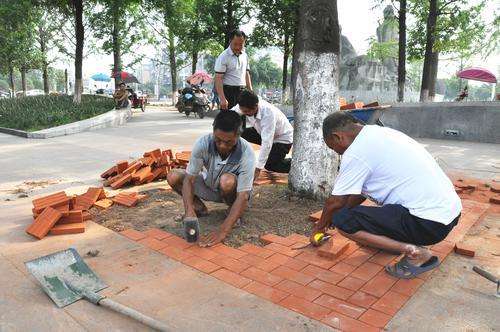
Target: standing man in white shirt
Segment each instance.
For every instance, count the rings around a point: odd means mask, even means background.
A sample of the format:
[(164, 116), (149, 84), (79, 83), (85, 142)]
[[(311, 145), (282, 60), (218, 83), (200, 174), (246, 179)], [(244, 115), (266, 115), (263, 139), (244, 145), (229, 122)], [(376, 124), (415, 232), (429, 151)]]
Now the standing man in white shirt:
[(260, 153), (257, 161), (254, 179), (257, 179), (261, 170), (265, 168), (267, 170), (282, 173), (289, 173), (291, 164), (291, 160), (285, 158), (292, 146), (293, 138), (293, 128), (284, 113), (279, 109), (266, 101), (261, 99), (253, 92), (245, 89), (241, 93), (239, 97), (238, 104), (232, 109), (246, 116), (246, 123), (250, 126), (243, 131), (241, 137), (250, 142), (261, 146)]
[[(452, 183), (429, 153), (418, 142), (396, 130), (372, 125), (363, 125), (347, 112), (334, 112), (323, 121), (323, 133), (325, 142), (329, 148), (342, 155), (340, 168), (331, 197), (326, 201), (321, 218), (314, 226), (312, 235), (326, 230), (330, 225), (336, 227), (342, 235), (361, 244), (405, 255), (397, 264), (386, 266), (386, 271), (396, 277), (410, 279), (439, 265), (439, 260), (425, 246), (435, 244), (443, 240), (459, 221), (462, 205)], [(361, 206), (366, 197), (378, 203), (379, 207)]]
[(250, 69), (248, 61), (248, 57), (244, 50), (244, 48), (247, 37), (243, 31), (235, 30), (230, 33), (230, 46), (222, 52), (218, 57), (215, 63), (215, 85), (220, 102), (220, 108), (223, 110), (228, 110), (234, 107), (237, 103), (238, 97), (241, 91), (245, 88), (252, 90), (252, 86), (250, 74)]

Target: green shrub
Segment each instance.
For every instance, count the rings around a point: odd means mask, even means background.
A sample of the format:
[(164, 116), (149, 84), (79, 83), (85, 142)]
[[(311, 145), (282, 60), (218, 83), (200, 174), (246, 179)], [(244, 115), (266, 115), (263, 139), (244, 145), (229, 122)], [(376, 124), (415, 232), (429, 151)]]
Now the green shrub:
[(87, 119), (106, 112), (114, 108), (114, 102), (112, 98), (102, 96), (88, 95), (83, 95), (81, 104), (73, 104), (73, 96), (61, 95), (57, 96), (41, 95), (7, 99), (0, 99), (0, 127), (5, 127), (28, 131), (34, 131), (57, 126)]

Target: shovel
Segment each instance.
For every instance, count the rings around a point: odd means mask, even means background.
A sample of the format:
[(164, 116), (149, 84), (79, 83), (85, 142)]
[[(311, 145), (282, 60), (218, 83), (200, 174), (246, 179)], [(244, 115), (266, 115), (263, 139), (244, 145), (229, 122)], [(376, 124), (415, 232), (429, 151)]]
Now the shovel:
[(99, 291), (108, 287), (88, 266), (74, 248), (61, 251), (26, 262), (24, 262), (29, 272), (38, 280), (46, 294), (50, 297), (60, 309), (83, 298), (95, 304), (115, 311), (138, 321), (154, 329), (161, 331), (167, 331), (167, 327), (162, 323), (135, 310), (116, 302), (97, 293)]

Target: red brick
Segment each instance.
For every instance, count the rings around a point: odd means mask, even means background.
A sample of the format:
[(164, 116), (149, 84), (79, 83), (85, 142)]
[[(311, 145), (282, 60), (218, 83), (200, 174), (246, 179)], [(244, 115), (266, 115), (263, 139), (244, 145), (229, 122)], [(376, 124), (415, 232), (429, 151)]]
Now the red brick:
[(248, 254), (244, 252), (234, 248), (229, 247), (223, 244), (218, 244), (210, 248), (213, 250), (213, 251), (221, 255), (225, 255), (235, 259), (238, 259)]
[(311, 276), (301, 272), (296, 271), (285, 266), (281, 266), (270, 272), (273, 274), (289, 280), (291, 280), (303, 285), (306, 285), (315, 279)]
[(85, 232), (85, 224), (83, 223), (72, 223), (68, 224), (64, 224), (56, 225), (51, 229), (49, 233), (52, 235), (76, 234)]
[(116, 166), (114, 166), (108, 169), (99, 176), (104, 179), (105, 179), (112, 176), (116, 175), (118, 172)]
[(62, 216), (61, 212), (56, 210), (49, 206), (45, 208), (29, 227), (26, 230), (27, 233), (39, 239), (41, 239), (47, 235), (50, 229), (54, 228), (53, 227)]
[(449, 254), (454, 248), (454, 244), (453, 243), (449, 241), (444, 240), (432, 246), (431, 247), (432, 250), (435, 251), (445, 254)]
[(136, 171), (143, 166), (143, 163), (139, 161), (134, 161), (133, 163), (129, 164), (128, 168), (123, 171), (122, 174), (125, 175), (131, 175)]
[(267, 261), (271, 262), (275, 262), (279, 264), (279, 265), (283, 265), (291, 258), (287, 256), (279, 253), (274, 253), (272, 256), (267, 259)]
[(333, 259), (337, 258), (345, 252), (348, 248), (351, 242), (351, 241), (340, 235), (337, 234), (331, 238), (324, 244), (318, 249), (318, 255), (326, 258)]
[(365, 262), (366, 261), (375, 254), (369, 250), (366, 250), (366, 248), (360, 248), (343, 260), (343, 262), (354, 266), (358, 266)]
[(70, 211), (67, 216), (64, 216), (59, 219), (57, 223), (57, 224), (61, 225), (62, 224), (81, 223), (84, 223), (82, 210), (73, 210), (75, 211)]
[(102, 199), (95, 202), (94, 205), (95, 206), (101, 209), (106, 209), (113, 205), (113, 201), (110, 199), (105, 198), (107, 199)]
[(274, 287), (290, 294), (308, 301), (312, 301), (319, 297), (322, 293), (321, 291), (305, 286), (289, 280), (285, 279)]
[(82, 215), (83, 221), (92, 220), (92, 215), (87, 211), (82, 211)]
[(379, 329), (371, 326), (365, 323), (355, 319), (339, 313), (334, 311), (328, 315), (323, 319), (321, 321), (337, 330), (340, 330), (346, 332), (379, 332)]
[(320, 267), (324, 269), (328, 269), (332, 267), (335, 263), (335, 262), (322, 257), (320, 257), (313, 251), (314, 252), (309, 251), (305, 251), (299, 254), (296, 258), (303, 261), (307, 262), (310, 264)]
[(288, 257), (288, 258), (283, 265), (287, 267), (297, 271), (301, 271), (303, 269), (307, 266), (308, 266), (308, 263), (297, 259)]
[(414, 278), (412, 279), (401, 279), (396, 282), (392, 287), (391, 290), (398, 293), (409, 296), (413, 295), (424, 282), (424, 280), (418, 278)]
[(389, 264), (393, 261), (398, 257), (398, 255), (392, 254), (384, 251), (380, 251), (380, 252), (371, 257), (368, 261), (374, 263), (384, 266)]
[(383, 269), (383, 267), (377, 264), (372, 263), (368, 262), (364, 262), (366, 263), (361, 264), (357, 269), (352, 272), (350, 276), (366, 281), (367, 281), (373, 278), (377, 273)]
[(65, 192), (63, 191), (33, 200), (32, 203), (34, 208), (33, 212), (37, 214), (41, 214), (45, 208), (50, 207), (54, 208), (67, 205), (70, 202), (71, 198), (67, 196)]
[(346, 276), (356, 269), (357, 268), (353, 266), (345, 263), (343, 262), (339, 262), (330, 268), (330, 271), (334, 272), (341, 275)]
[(238, 288), (242, 288), (249, 284), (249, 283), (253, 281), (251, 280), (231, 271), (223, 268), (221, 268), (212, 273), (211, 275), (233, 286)]
[(66, 204), (54, 207), (54, 209), (59, 210), (57, 211), (61, 212), (61, 213), (63, 217), (68, 216), (70, 211), (70, 206), (69, 202)]
[(330, 313), (329, 309), (322, 306), (300, 298), (295, 296), (291, 295), (280, 302), (279, 304), (289, 309), (297, 312), (314, 319), (320, 320)]
[(274, 251), (290, 257), (294, 257), (300, 254), (300, 251), (298, 250), (294, 250), (289, 247), (276, 243), (270, 243), (263, 248)]
[(269, 286), (273, 286), (277, 284), (283, 280), (283, 278), (279, 276), (271, 274), (267, 272), (257, 269), (259, 268), (253, 267), (252, 266), (240, 273), (243, 276), (253, 280)]
[(365, 312), (365, 309), (344, 301), (325, 294), (323, 294), (313, 302), (325, 307), (353, 318), (357, 318)]
[(255, 266), (261, 270), (268, 272), (272, 271), (273, 270), (282, 265), (281, 263), (275, 261), (271, 261), (268, 259), (263, 262)]
[(172, 234), (156, 228), (153, 228), (142, 232), (149, 237), (152, 237), (158, 240), (162, 240), (169, 237), (173, 236)]
[(140, 243), (152, 249), (157, 251), (162, 249), (168, 246), (166, 243), (159, 240), (155, 238), (151, 237), (147, 237), (143, 239), (138, 241), (138, 243)]
[(497, 195), (490, 197), (489, 202), (493, 204), (500, 204), (500, 195)]
[(322, 215), (322, 210), (320, 211), (318, 211), (314, 213), (309, 216), (309, 220), (312, 222), (315, 222), (320, 220)]
[(81, 207), (81, 209), (85, 210), (89, 210), (93, 205), (96, 202), (92, 199), (94, 198), (89, 197), (84, 194), (80, 195), (77, 195), (75, 198), (75, 207)]
[(178, 248), (179, 249), (185, 249), (190, 247), (194, 245), (194, 244), (188, 242), (182, 238), (179, 237), (175, 235), (173, 235), (171, 236), (166, 238), (161, 241), (164, 242), (169, 245), (169, 246)]
[(372, 102), (368, 104), (366, 104), (362, 107), (364, 108), (369, 108), (381, 106), (379, 104), (379, 102), (375, 101), (376, 102)]
[(121, 173), (127, 169), (129, 165), (128, 162), (129, 161), (118, 161), (116, 165), (116, 169), (118, 173)]
[(115, 181), (116, 182), (111, 183), (111, 187), (114, 189), (116, 189), (120, 188), (131, 181), (132, 179), (132, 174), (125, 174)]
[(134, 173), (132, 175), (132, 179), (135, 183), (140, 184), (144, 183), (146, 178), (147, 178), (152, 174), (151, 171), (151, 166), (146, 166), (138, 170)]
[[(248, 254), (239, 259), (239, 260), (249, 264), (252, 266), (257, 266), (262, 263), (266, 262), (266, 260), (264, 258), (250, 254)], [(273, 268), (273, 269), (277, 267), (278, 265)]]
[(364, 104), (365, 103), (361, 102), (357, 101), (357, 102), (350, 103), (342, 106), (340, 106), (340, 110), (347, 110), (358, 109), (363, 108)]
[(122, 205), (129, 207), (135, 206), (138, 202), (138, 198), (132, 193), (119, 193), (119, 194), (112, 198), (113, 202), (117, 204)]
[(237, 273), (240, 273), (250, 267), (250, 265), (244, 262), (240, 261), (237, 260), (227, 256), (221, 255), (219, 255), (209, 260), (216, 264), (227, 269)]
[(90, 187), (84, 195), (92, 201), (92, 204), (96, 203), (102, 195), (103, 195), (104, 191), (102, 187)]
[(361, 291), (358, 291), (355, 293), (350, 297), (349, 297), (347, 301), (351, 303), (360, 307), (367, 308), (368, 308), (374, 303), (378, 300), (378, 298), (374, 296), (368, 294)]
[(372, 309), (385, 313), (389, 315), (395, 315), (399, 310), (406, 302), (409, 298), (408, 296), (400, 294), (393, 291), (389, 291), (383, 295), (379, 300), (372, 305)]
[(132, 229), (126, 229), (128, 230), (121, 231), (120, 234), (125, 236), (130, 239), (134, 241), (138, 241), (147, 237), (148, 236), (139, 231)]
[(473, 257), (475, 256), (475, 251), (473, 247), (466, 245), (462, 243), (456, 243), (454, 247), (455, 254), (456, 253), (464, 256)]
[(396, 283), (398, 279), (391, 276), (384, 271), (382, 271), (366, 283), (360, 290), (377, 297), (381, 297)]
[(150, 151), (144, 153), (143, 156), (146, 157), (153, 156), (157, 158), (159, 158), (162, 154), (161, 149), (157, 148), (157, 149)]
[(340, 299), (345, 300), (349, 298), (350, 296), (354, 294), (354, 292), (350, 290), (330, 284), (320, 280), (315, 280), (309, 284), (308, 285), (308, 286), (321, 291), (327, 294)]
[(304, 235), (294, 233), (286, 237), (287, 239), (292, 241), (295, 243), (300, 243), (307, 244), (310, 242), (308, 237)]
[(123, 177), (123, 174), (120, 173), (109, 177), (104, 181), (103, 180), (103, 185), (105, 186), (109, 186), (114, 182), (115, 182)]
[(166, 175), (164, 166), (159, 168), (157, 168), (152, 171), (152, 176), (148, 178), (146, 182), (148, 182), (148, 183), (162, 177)]
[(196, 256), (200, 257), (204, 259), (209, 260), (219, 255), (219, 254), (215, 252), (209, 248), (205, 248), (194, 245), (184, 250)]
[(264, 244), (266, 244), (277, 243), (288, 247), (296, 243), (295, 241), (286, 238), (273, 234), (267, 234), (260, 237), (260, 241)]
[(308, 265), (307, 267), (300, 271), (304, 273), (312, 276), (323, 281), (333, 284), (337, 284), (339, 281), (343, 279), (343, 275), (327, 270), (318, 267), (313, 265)]
[(254, 281), (242, 288), (248, 292), (270, 301), (274, 303), (278, 303), (289, 295), (284, 292), (269, 286), (260, 283), (255, 281)]
[(181, 262), (196, 269), (205, 273), (209, 274), (221, 268), (217, 265), (211, 262), (200, 257), (194, 256), (191, 257), (186, 259)]
[(255, 255), (263, 258), (267, 258), (274, 254), (274, 252), (258, 246), (248, 243), (247, 243), (237, 249), (245, 252), (249, 254)]
[(192, 254), (177, 247), (169, 246), (168, 246), (158, 251), (161, 253), (173, 259), (178, 261), (182, 261), (188, 259), (188, 258), (193, 256)]
[(368, 324), (375, 327), (382, 328), (386, 326), (392, 318), (392, 316), (375, 310), (369, 309), (359, 318), (359, 320)]
[(349, 276), (348, 276), (345, 278), (337, 284), (338, 286), (355, 291), (359, 290), (365, 283), (366, 281), (353, 277)]

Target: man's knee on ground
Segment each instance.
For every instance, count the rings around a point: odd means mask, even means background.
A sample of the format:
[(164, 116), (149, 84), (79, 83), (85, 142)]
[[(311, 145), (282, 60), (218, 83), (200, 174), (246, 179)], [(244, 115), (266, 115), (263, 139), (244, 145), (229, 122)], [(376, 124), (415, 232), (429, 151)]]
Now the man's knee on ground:
[(232, 193), (236, 188), (237, 184), (237, 180), (235, 175), (229, 173), (225, 173), (221, 176), (220, 181), (220, 188), (223, 193)]
[(177, 186), (177, 185), (181, 184), (184, 178), (184, 174), (174, 169), (167, 174), (167, 181), (171, 187)]

